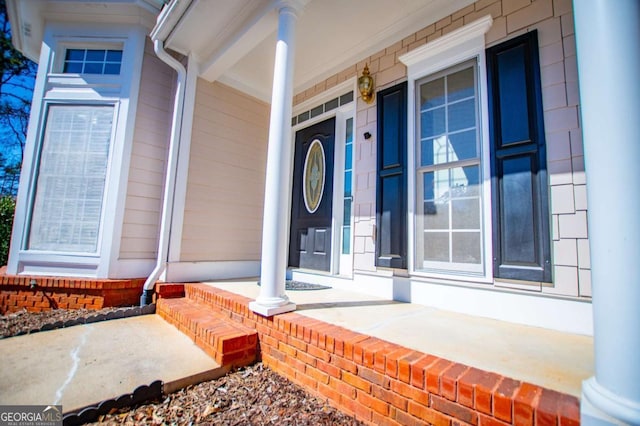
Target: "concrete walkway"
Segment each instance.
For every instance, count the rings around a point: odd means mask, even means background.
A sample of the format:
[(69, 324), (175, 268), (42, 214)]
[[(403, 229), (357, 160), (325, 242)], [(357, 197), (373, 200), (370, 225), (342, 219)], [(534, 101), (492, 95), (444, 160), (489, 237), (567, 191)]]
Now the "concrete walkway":
[[(565, 333), (440, 310), (416, 304), (396, 302), (358, 293), (333, 288), (324, 290), (302, 291), (288, 291), (287, 295), (297, 306), (296, 313), (307, 316), (423, 352), (509, 377), (580, 397), (582, 381), (593, 375), (593, 339), (587, 336)], [(259, 288), (254, 281), (204, 283), (253, 299), (259, 295)]]
[(157, 379), (165, 382), (165, 391), (169, 392), (193, 383), (218, 377), (226, 372), (186, 336), (155, 314), (135, 317), (106, 321), (20, 336), (0, 340), (0, 404), (32, 404), (47, 405), (62, 404), (65, 414), (133, 391), (139, 386), (148, 385)]

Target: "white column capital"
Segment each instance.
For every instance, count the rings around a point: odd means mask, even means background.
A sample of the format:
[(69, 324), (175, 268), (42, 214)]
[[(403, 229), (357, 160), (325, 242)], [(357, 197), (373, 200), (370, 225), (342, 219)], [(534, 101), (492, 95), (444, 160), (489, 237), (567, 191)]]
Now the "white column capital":
[(304, 8), (311, 0), (276, 0), (274, 7), (281, 13), (291, 13), (298, 17), (302, 12)]

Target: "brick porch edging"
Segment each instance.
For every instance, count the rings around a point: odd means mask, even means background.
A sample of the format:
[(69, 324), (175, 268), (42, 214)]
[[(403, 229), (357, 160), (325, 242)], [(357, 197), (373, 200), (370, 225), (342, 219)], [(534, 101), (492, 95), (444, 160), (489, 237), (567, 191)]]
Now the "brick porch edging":
[(345, 412), (364, 422), (381, 425), (421, 425), (425, 424), (446, 425), (578, 425), (580, 421), (579, 402), (575, 397), (419, 352), (363, 334), (294, 313), (265, 318), (250, 311), (248, 298), (203, 284), (185, 284), (186, 297), (222, 310), (232, 320), (258, 331), (261, 360), (269, 367)]
[(0, 314), (4, 314), (18, 311), (24, 308), (33, 312), (45, 311), (51, 309), (100, 309), (106, 307), (113, 307), (138, 305), (145, 278), (114, 280), (17, 275), (7, 275), (0, 269)]

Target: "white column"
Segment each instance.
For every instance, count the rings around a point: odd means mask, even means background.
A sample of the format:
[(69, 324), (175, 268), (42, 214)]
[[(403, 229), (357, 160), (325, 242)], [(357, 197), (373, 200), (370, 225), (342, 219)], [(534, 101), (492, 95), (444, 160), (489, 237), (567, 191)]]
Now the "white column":
[(578, 0), (574, 2), (575, 24), (588, 200), (588, 215), (592, 276), (595, 364), (595, 376), (583, 382), (581, 416), (583, 425), (626, 424), (640, 425), (640, 274), (638, 267), (640, 260), (640, 130), (640, 2), (636, 0)]
[(289, 214), (291, 193), (290, 178), (292, 171), (292, 155), (293, 151), (291, 125), (293, 90), (295, 25), (297, 17), (297, 3), (284, 1), (279, 8), (278, 35), (276, 47), (268, 145), (261, 261), (260, 296), (248, 306), (251, 310), (265, 316), (270, 316), (295, 310), (295, 304), (289, 301), (285, 291), (285, 283), (288, 254)]

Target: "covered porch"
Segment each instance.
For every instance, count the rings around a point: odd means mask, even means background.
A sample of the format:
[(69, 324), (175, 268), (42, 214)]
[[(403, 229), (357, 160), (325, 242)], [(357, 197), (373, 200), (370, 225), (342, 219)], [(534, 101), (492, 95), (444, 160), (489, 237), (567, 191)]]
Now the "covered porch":
[[(285, 278), (288, 265), (292, 166), (292, 124), (294, 93), (316, 93), (315, 84), (347, 67), (347, 74), (353, 77), (360, 74), (360, 59), (395, 41), (402, 43), (402, 31), (412, 33), (423, 25), (468, 7), (473, 2), (404, 2), (404, 8), (390, 8), (382, 2), (368, 6), (365, 14), (345, 13), (346, 3), (284, 1), (273, 3), (238, 2), (219, 9), (206, 2), (172, 2), (160, 17), (152, 36), (156, 44), (172, 49), (189, 59), (184, 81), (202, 79), (219, 82), (264, 101), (270, 100), (260, 276), (261, 287), (240, 296), (251, 303), (236, 307), (258, 325), (265, 321), (286, 328), (291, 315), (311, 315), (313, 309), (303, 309), (293, 314), (297, 304), (324, 303), (310, 300), (295, 301), (285, 290)], [(602, 420), (635, 422), (638, 418), (638, 394), (633, 384), (639, 370), (631, 365), (634, 350), (619, 346), (621, 341), (632, 341), (632, 348), (638, 347), (636, 315), (630, 307), (637, 294), (634, 277), (619, 273), (609, 280), (606, 274), (613, 268), (620, 272), (637, 251), (637, 239), (629, 240), (629, 230), (637, 229), (637, 220), (627, 212), (637, 211), (637, 197), (622, 197), (629, 201), (619, 205), (611, 197), (610, 188), (615, 187), (614, 173), (592, 158), (608, 158), (614, 164), (611, 152), (638, 149), (621, 142), (618, 150), (608, 146), (605, 153), (597, 139), (607, 136), (595, 129), (608, 127), (600, 114), (603, 97), (614, 103), (612, 95), (595, 90), (597, 78), (583, 63), (594, 65), (599, 62), (584, 50), (588, 43), (595, 43), (594, 32), (603, 50), (615, 43), (609, 38), (607, 28), (620, 28), (620, 41), (638, 34), (631, 30), (637, 22), (628, 16), (637, 17), (637, 7), (628, 2), (626, 15), (622, 6), (614, 11), (602, 2), (598, 14), (576, 8), (575, 22), (581, 80), (582, 114), (590, 119), (584, 128), (586, 170), (590, 177), (588, 192), (590, 205), (615, 206), (619, 221), (612, 225), (607, 212), (589, 209), (589, 235), (593, 270), (596, 370), (586, 365), (568, 381), (574, 384), (562, 390), (576, 395), (580, 386), (575, 383), (594, 373), (598, 374), (586, 382), (583, 392), (583, 419), (594, 424)], [(509, 418), (497, 418), (518, 423), (531, 421), (544, 393), (536, 387), (520, 382), (509, 387), (513, 397)], [(427, 392), (426, 408), (433, 404), (447, 406), (442, 397), (459, 398), (458, 377), (467, 373), (468, 367), (454, 367), (444, 360), (436, 374), (436, 398)], [(182, 219), (172, 220), (176, 181), (169, 172), (167, 178), (164, 217), (173, 226)], [(285, 375), (298, 378), (295, 368), (285, 362), (289, 355), (273, 340), (277, 352), (268, 355)], [(399, 82), (406, 77), (402, 64), (379, 76), (385, 85)], [(620, 74), (620, 68), (637, 69), (636, 57), (624, 61), (631, 66), (597, 69), (605, 75), (614, 75), (622, 81), (629, 76), (628, 72)], [(159, 262), (170, 262), (179, 255), (161, 235)], [(420, 358), (425, 364), (415, 367), (426, 375), (418, 386), (428, 387), (428, 368), (438, 364), (439, 360)], [(635, 126), (623, 120), (618, 123), (621, 133), (616, 142), (626, 140), (635, 133)], [(436, 315), (434, 321), (444, 326), (429, 333), (447, 335), (455, 323)], [(566, 370), (550, 380), (555, 373), (540, 367), (539, 375), (558, 387)], [(365, 22), (377, 22), (378, 27), (364, 24), (364, 31), (341, 19), (356, 15)], [(365, 122), (374, 111), (358, 100), (357, 113)], [(523, 345), (524, 351), (508, 358), (522, 360), (537, 352), (531, 346)], [(484, 358), (475, 354), (481, 364), (504, 356), (504, 348)], [(371, 384), (354, 385), (353, 400), (359, 396), (358, 389), (370, 396)], [(530, 366), (507, 362), (513, 372), (525, 375)], [(332, 300), (337, 313), (344, 314), (341, 309), (357, 310), (358, 305), (340, 307), (340, 298)], [(189, 130), (174, 127), (174, 135), (188, 136), (180, 142), (187, 143)], [(322, 25), (323, 19), (331, 19), (332, 31), (325, 36)], [(626, 181), (631, 167), (620, 167), (619, 181)], [(452, 388), (441, 387), (447, 380), (445, 370), (455, 377)], [(517, 408), (524, 399), (534, 409), (521, 411)], [(499, 379), (490, 399), (500, 399)], [(606, 311), (613, 308), (622, 315), (612, 320)], [(372, 411), (363, 411), (363, 418), (376, 422)], [(575, 355), (567, 351), (567, 365), (575, 363)], [(378, 352), (374, 350), (369, 367), (375, 367)], [(475, 332), (481, 335), (491, 328), (488, 324)], [(424, 409), (408, 403), (407, 407), (414, 407), (413, 415)], [(392, 410), (388, 406), (377, 413), (384, 416)], [(207, 26), (207, 19), (214, 16), (217, 24)], [(392, 311), (393, 304), (375, 312)], [(158, 277), (153, 274), (148, 281), (152, 286)], [(362, 407), (352, 404), (352, 411), (357, 413)], [(542, 351), (554, 347), (550, 340)], [(563, 398), (550, 397), (554, 405)], [(211, 28), (213, 32), (199, 31), (204, 27)], [(275, 33), (276, 43), (267, 38)], [(589, 352), (590, 342), (581, 347)], [(448, 356), (459, 357), (452, 351), (447, 351)], [(286, 349), (297, 355), (299, 349)], [(531, 376), (532, 381), (544, 379)], [(555, 273), (568, 270), (559, 268)]]

